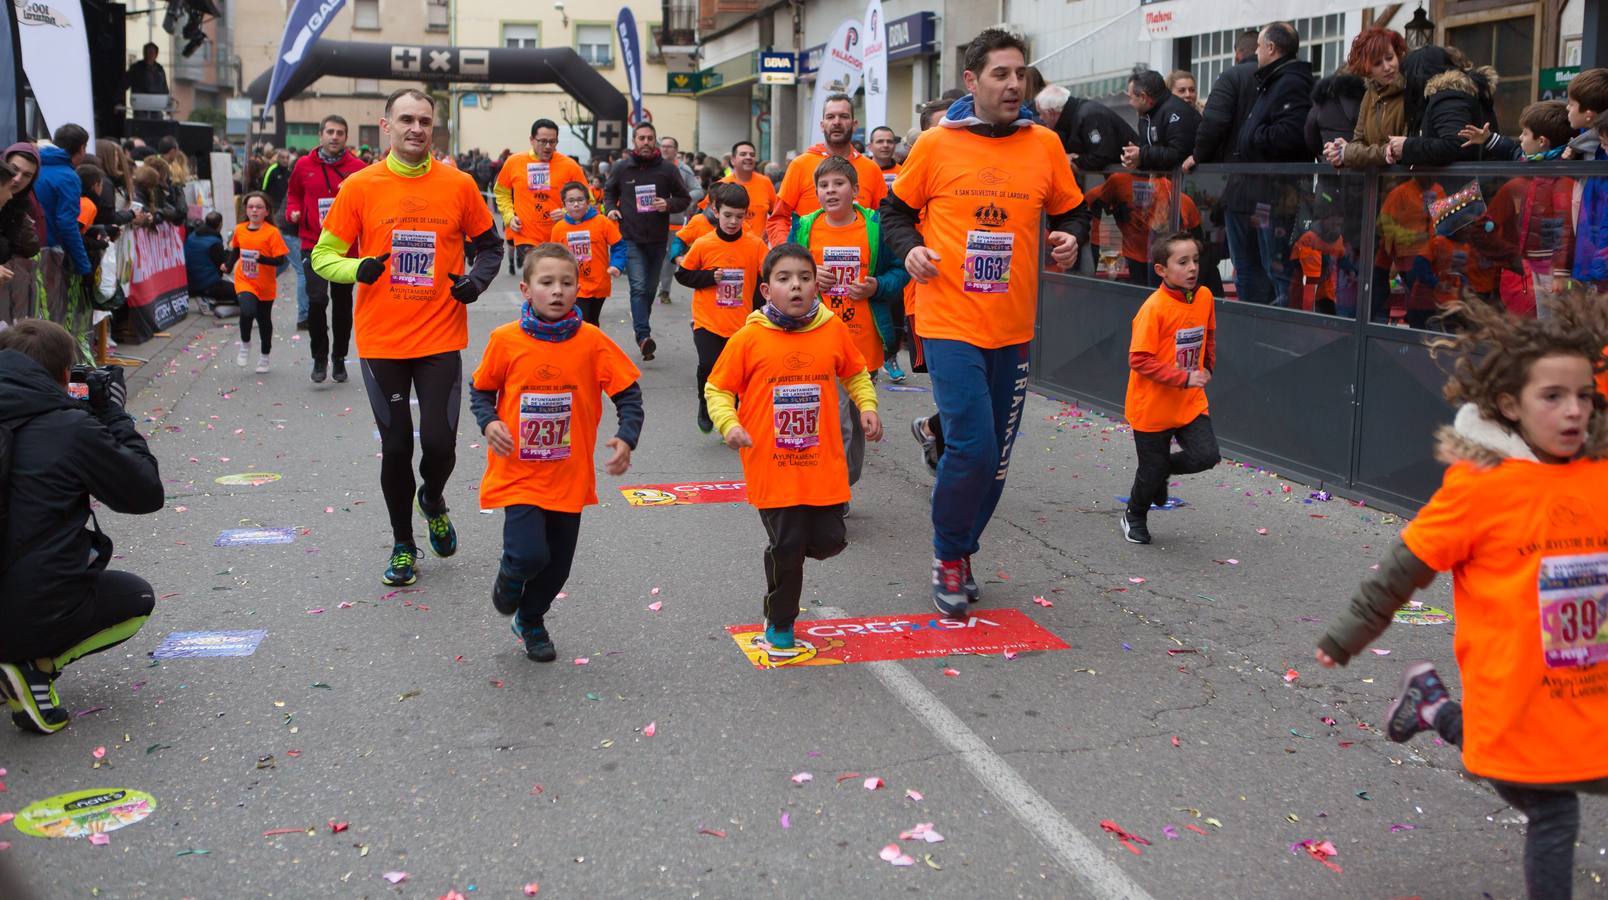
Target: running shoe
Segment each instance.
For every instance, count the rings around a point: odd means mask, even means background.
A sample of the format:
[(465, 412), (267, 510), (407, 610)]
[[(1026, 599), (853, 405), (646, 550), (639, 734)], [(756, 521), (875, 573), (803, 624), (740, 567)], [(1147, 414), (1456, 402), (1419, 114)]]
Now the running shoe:
[(249, 345), (244, 342), (238, 342), (236, 360), (237, 366), (244, 367), (248, 365), (249, 361), (250, 350)]
[(382, 582), (389, 586), (396, 587), (412, 585), (417, 581), (416, 563), (419, 553), (418, 547), (405, 543), (395, 543), (388, 567), (382, 577)]
[(499, 572), (495, 580), (492, 595), (492, 600), (495, 610), (501, 615), (514, 615), (517, 611), (523, 591), (523, 584), (515, 579), (505, 576)]
[(962, 587), (969, 603), (974, 603), (980, 601), (980, 588), (974, 576), (972, 567), (971, 556), (967, 555), (961, 558), (962, 572), (963, 570)]
[(0, 663), (0, 674), (8, 685), (8, 706), (16, 702), (17, 708), (13, 710), (13, 722), (23, 729), (43, 734), (52, 734), (67, 726), (71, 718), (69, 713), (61, 707), (52, 678), (28, 662), (15, 663)]
[(347, 383), (348, 377), (344, 363), (344, 359), (337, 359), (332, 362), (331, 372), (333, 380), (338, 383)]
[(449, 511), (443, 500), (438, 512), (431, 512), (426, 506), (424, 500), (425, 487), (421, 485), (416, 496), (416, 506), (427, 522), (429, 541), (433, 553), (442, 558), (452, 557), (457, 549), (457, 536), (456, 531), (448, 515)]
[(923, 417), (917, 417), (911, 421), (911, 432), (922, 448), (923, 458), (929, 469), (935, 472), (937, 468), (936, 441), (927, 428), (927, 419)]
[(702, 403), (700, 403), (697, 415), (697, 426), (702, 433), (708, 434), (713, 431), (713, 423), (706, 406)]
[(319, 360), (314, 362), (311, 374), (311, 380), (315, 383), (324, 383), (328, 374), (326, 362)]
[(671, 304), (671, 297), (668, 291), (660, 291), (657, 296), (658, 302), (662, 304)]
[(1142, 520), (1134, 521), (1130, 520), (1129, 513), (1124, 510), (1120, 522), (1122, 531), (1125, 538), (1128, 542), (1136, 544), (1151, 544), (1151, 538), (1146, 522)]
[(14, 696), (10, 687), (9, 679), (0, 676), (0, 698), (5, 700), (8, 709), (14, 716), (23, 712), (23, 707), (20, 701)]
[(793, 626), (779, 627), (767, 623), (765, 630), (765, 641), (772, 649), (781, 650), (790, 650), (795, 648), (795, 640)]
[(892, 383), (899, 384), (904, 382), (907, 378), (907, 374), (900, 365), (895, 356), (888, 356), (884, 364), (883, 369)]
[(254, 370), (256, 374), (264, 374), (269, 372), (271, 367), (269, 354), (264, 353), (259, 356), (258, 362)]
[(1387, 736), (1392, 742), (1403, 743), (1419, 732), (1431, 729), (1434, 724), (1425, 719), (1423, 712), (1426, 708), (1448, 700), (1449, 695), (1431, 662), (1421, 661), (1410, 664), (1404, 671), (1398, 695), (1387, 712)]
[(963, 620), (968, 617), (967, 598), (964, 589), (964, 575), (962, 560), (942, 560), (934, 559), (933, 569), (932, 595), (935, 608), (946, 617)]
[(543, 625), (527, 626), (522, 622), (517, 611), (512, 622), (512, 630), (525, 644), (527, 659), (538, 662), (552, 662), (556, 660), (556, 648), (548, 632)]
[(656, 343), (651, 335), (639, 341), (639, 348), (641, 355), (642, 361), (650, 361), (654, 359), (656, 348)]

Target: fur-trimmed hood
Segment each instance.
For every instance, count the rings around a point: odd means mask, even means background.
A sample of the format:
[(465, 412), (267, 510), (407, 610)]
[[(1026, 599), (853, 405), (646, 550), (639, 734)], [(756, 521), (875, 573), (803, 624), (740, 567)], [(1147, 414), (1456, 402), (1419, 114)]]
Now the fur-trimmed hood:
[(1476, 97), (1494, 97), (1499, 81), (1499, 76), (1496, 70), (1488, 65), (1468, 70), (1454, 68), (1435, 75), (1426, 84), (1424, 94), (1426, 100), (1438, 93), (1449, 91), (1457, 91)]
[[(1508, 459), (1539, 462), (1534, 452), (1519, 434), (1503, 424), (1484, 417), (1471, 402), (1460, 407), (1451, 425), (1442, 426), (1436, 433), (1436, 459), (1448, 465), (1466, 461), (1482, 468), (1493, 468)], [(1608, 416), (1598, 413), (1592, 417), (1586, 441), (1579, 458), (1597, 460), (1608, 456)]]

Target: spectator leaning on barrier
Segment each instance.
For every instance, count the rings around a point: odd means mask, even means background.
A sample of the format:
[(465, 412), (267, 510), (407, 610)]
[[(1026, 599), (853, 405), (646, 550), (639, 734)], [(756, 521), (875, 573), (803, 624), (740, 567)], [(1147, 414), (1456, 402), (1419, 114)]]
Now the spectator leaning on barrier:
[(1326, 146), (1337, 140), (1343, 141), (1355, 133), (1361, 103), (1366, 94), (1366, 84), (1364, 79), (1343, 68), (1318, 80), (1311, 91), (1311, 106), (1306, 119), (1304, 135), (1307, 150), (1311, 157), (1322, 157)]
[(1353, 74), (1364, 78), (1366, 90), (1359, 108), (1355, 128), (1350, 139), (1334, 139), (1325, 144), (1322, 157), (1337, 167), (1379, 166), (1386, 164), (1385, 153), (1389, 138), (1406, 133), (1405, 83), (1400, 67), (1408, 51), (1404, 38), (1397, 32), (1377, 26), (1363, 30), (1353, 41), (1348, 54), (1346, 68)]
[(37, 256), (41, 247), (36, 223), (32, 218), (31, 187), (39, 168), (39, 155), (32, 144), (20, 143), (7, 147), (0, 161), (0, 195), (7, 198), (0, 205), (0, 320), (9, 324), (34, 315), (35, 278), (33, 258)]
[(1194, 107), (1167, 91), (1165, 80), (1160, 73), (1147, 69), (1134, 72), (1129, 78), (1128, 95), (1130, 104), (1139, 115), (1138, 142), (1124, 147), (1122, 151), (1122, 164), (1129, 169), (1162, 170), (1177, 168), (1189, 157), (1194, 146), (1201, 117)]
[(1240, 129), (1256, 98), (1256, 84), (1254, 76), (1258, 66), (1255, 56), (1258, 34), (1253, 31), (1245, 31), (1236, 38), (1234, 50), (1236, 63), (1218, 76), (1206, 101), (1191, 155), (1182, 166), (1187, 171), (1199, 163), (1232, 163)]
[(1498, 75), (1491, 67), (1473, 67), (1461, 52), (1451, 47), (1428, 46), (1412, 52), (1403, 63), (1406, 92), (1407, 136), (1392, 136), (1387, 146), (1386, 162), (1413, 165), (1440, 166), (1459, 161), (1477, 161), (1486, 157), (1482, 146), (1465, 147), (1461, 131), (1468, 125), (1497, 127), (1493, 101)]
[(1139, 136), (1117, 111), (1100, 102), (1070, 96), (1065, 87), (1050, 85), (1039, 95), (1041, 106), (1047, 93), (1058, 92), (1061, 97), (1053, 123), (1047, 116), (1045, 121), (1059, 136), (1064, 150), (1070, 155), (1078, 171), (1095, 172), (1122, 165), (1121, 155), (1123, 147), (1138, 144)]
[(35, 194), (45, 214), (46, 245), (62, 249), (73, 271), (81, 275), (89, 275), (91, 268), (77, 221), (80, 210), (81, 185), (76, 169), (85, 154), (89, 135), (83, 127), (69, 123), (58, 128), (53, 137), (53, 144), (40, 148), (41, 168), (35, 182)]

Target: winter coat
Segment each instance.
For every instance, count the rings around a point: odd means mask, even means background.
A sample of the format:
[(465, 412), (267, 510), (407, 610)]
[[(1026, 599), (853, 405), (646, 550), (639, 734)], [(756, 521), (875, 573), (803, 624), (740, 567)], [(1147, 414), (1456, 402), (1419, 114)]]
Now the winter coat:
[(1426, 83), (1423, 108), (1416, 135), (1408, 137), (1404, 144), (1401, 160), (1406, 165), (1440, 166), (1459, 161), (1478, 161), (1488, 157), (1484, 146), (1466, 147), (1459, 133), (1465, 125), (1495, 125), (1494, 96), (1498, 81), (1497, 72), (1488, 66), (1466, 71), (1455, 68), (1436, 74)]
[(1139, 117), (1138, 131), (1140, 152), (1138, 168), (1146, 170), (1167, 170), (1178, 168), (1192, 153), (1201, 116), (1190, 104), (1173, 95), (1169, 95), (1146, 114)]
[(1224, 71), (1216, 80), (1207, 98), (1202, 120), (1197, 131), (1193, 154), (1196, 163), (1222, 163), (1233, 162), (1241, 128), (1257, 96), (1255, 76), (1258, 67), (1254, 58), (1237, 64)]
[(1293, 57), (1285, 57), (1258, 69), (1254, 77), (1257, 89), (1257, 96), (1239, 133), (1235, 156), (1239, 162), (1308, 162), (1313, 158), (1307, 149), (1304, 135), (1307, 116), (1312, 104), (1313, 78), (1310, 63)]
[[(603, 208), (606, 212), (618, 210), (623, 239), (640, 244), (667, 244), (669, 239), (669, 216), (686, 211), (691, 204), (691, 196), (678, 166), (658, 156), (645, 164), (632, 153), (613, 167), (606, 185)], [(657, 196), (667, 201), (667, 212), (638, 212), (636, 208), (635, 187), (653, 185)]]
[(91, 632), (92, 576), (111, 561), (111, 540), (86, 527), (91, 515), (90, 496), (112, 511), (130, 514), (154, 513), (164, 506), (164, 491), (156, 459), (124, 410), (111, 404), (99, 414), (69, 396), (53, 375), (30, 358), (16, 351), (0, 351), (0, 421), (11, 425), (15, 433), (8, 532), (0, 540), (0, 659), (58, 654)]
[(1314, 158), (1321, 157), (1324, 145), (1337, 138), (1349, 140), (1356, 128), (1361, 105), (1366, 92), (1365, 80), (1342, 70), (1319, 80), (1311, 91), (1312, 106), (1306, 119), (1305, 136), (1307, 148)]
[(1078, 171), (1095, 172), (1120, 165), (1122, 147), (1140, 142), (1137, 132), (1117, 111), (1100, 102), (1073, 97), (1069, 98), (1057, 121), (1055, 129), (1067, 153), (1077, 155), (1074, 165)]
[(1382, 86), (1370, 79), (1366, 81), (1367, 88), (1358, 112), (1355, 129), (1342, 153), (1342, 164), (1346, 167), (1374, 167), (1386, 165), (1385, 149), (1390, 137), (1405, 134), (1407, 130), (1404, 99), (1405, 81), (1399, 76), (1394, 82)]
[(59, 247), (63, 250), (73, 270), (81, 275), (88, 275), (92, 269), (78, 221), (82, 183), (68, 154), (59, 147), (45, 146), (40, 149), (41, 166), (32, 189), (44, 212), (48, 246)]
[[(1594, 284), (1608, 281), (1608, 178), (1600, 177), (1581, 178), (1581, 191), (1575, 237), (1573, 276), (1575, 280)], [(1608, 159), (1608, 152), (1600, 146), (1595, 150), (1594, 159)]]
[(342, 181), (366, 167), (359, 158), (348, 152), (335, 164), (324, 163), (316, 148), (298, 160), (292, 168), (286, 189), (284, 212), (286, 219), (293, 213), (299, 214), (297, 233), (303, 250), (311, 250), (321, 236), (321, 218), (319, 214), (319, 200), (335, 198)]

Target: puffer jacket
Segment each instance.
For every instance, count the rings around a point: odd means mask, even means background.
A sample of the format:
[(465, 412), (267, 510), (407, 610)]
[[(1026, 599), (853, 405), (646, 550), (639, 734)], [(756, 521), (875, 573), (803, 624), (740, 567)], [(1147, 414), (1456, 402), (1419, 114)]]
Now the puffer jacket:
[(1349, 139), (1356, 129), (1361, 104), (1367, 91), (1364, 79), (1342, 71), (1325, 77), (1315, 84), (1311, 95), (1312, 105), (1305, 122), (1305, 137), (1308, 150), (1315, 157), (1321, 157), (1323, 147), (1332, 140), (1339, 138)]
[(1454, 69), (1442, 72), (1429, 80), (1425, 89), (1423, 110), (1416, 135), (1408, 137), (1404, 144), (1401, 161), (1408, 165), (1440, 166), (1459, 161), (1479, 161), (1488, 157), (1484, 146), (1465, 147), (1459, 133), (1464, 126), (1489, 124), (1497, 131), (1494, 97), (1499, 78), (1492, 67), (1479, 67), (1471, 70)]
[(1255, 75), (1259, 65), (1253, 57), (1226, 69), (1216, 79), (1207, 98), (1201, 122), (1197, 130), (1193, 153), (1196, 163), (1218, 163), (1235, 162), (1234, 153), (1239, 141), (1239, 132), (1257, 96), (1257, 86)]
[(1174, 95), (1169, 95), (1146, 114), (1139, 117), (1137, 132), (1139, 137), (1139, 168), (1152, 171), (1178, 168), (1191, 154), (1196, 143), (1196, 133), (1202, 117), (1194, 107)]
[(1385, 150), (1389, 137), (1406, 134), (1406, 119), (1404, 98), (1405, 82), (1399, 75), (1395, 81), (1382, 85), (1370, 79), (1366, 80), (1366, 92), (1359, 107), (1354, 131), (1343, 151), (1342, 164), (1347, 167), (1386, 166)]

